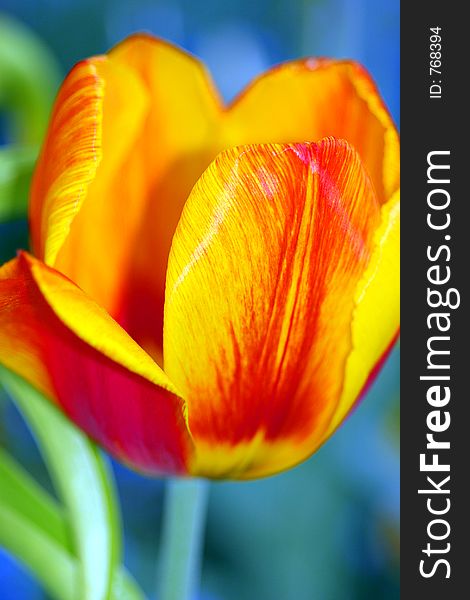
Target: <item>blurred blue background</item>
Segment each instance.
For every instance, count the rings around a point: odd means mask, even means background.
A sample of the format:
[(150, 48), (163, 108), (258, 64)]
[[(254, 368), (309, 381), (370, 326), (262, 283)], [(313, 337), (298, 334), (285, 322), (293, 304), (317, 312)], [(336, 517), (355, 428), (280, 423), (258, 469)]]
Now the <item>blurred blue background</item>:
[[(253, 483), (212, 484), (205, 550), (202, 593), (205, 600), (389, 600), (399, 598), (398, 568), (399, 466), (398, 352), (396, 348), (365, 400), (331, 440), (310, 460), (288, 473)], [(0, 0), (0, 12), (29, 29), (42, 52), (49, 53), (50, 69), (43, 77), (50, 82), (40, 98), (47, 110), (59, 79), (81, 58), (103, 52), (130, 33), (143, 29), (171, 40), (202, 58), (211, 70), (215, 80), (227, 101), (255, 76), (277, 62), (308, 55), (355, 58), (365, 64), (374, 77), (397, 124), (399, 119), (399, 0), (242, 0), (230, 3), (217, 0), (111, 0), (99, 2), (88, 0)], [(156, 560), (163, 500), (163, 483), (141, 477), (114, 463), (122, 505), (126, 544), (124, 561), (151, 599), (155, 594), (157, 572)], [(0, 441), (44, 486), (51, 488), (47, 473), (24, 423), (11, 404), (3, 396), (0, 400)], [(18, 563), (0, 549), (0, 600), (42, 600), (47, 597)], [(2, 74), (0, 70), (0, 153), (20, 138), (33, 145), (40, 140), (40, 130), (33, 121), (23, 130), (11, 126), (15, 111), (2, 96)], [(0, 207), (0, 261), (9, 259), (19, 247), (27, 247), (27, 226), (23, 209), (3, 220)], [(18, 198), (26, 198), (31, 160), (27, 150), (23, 168), (8, 183)], [(7, 186), (5, 171), (0, 171), (0, 188)]]

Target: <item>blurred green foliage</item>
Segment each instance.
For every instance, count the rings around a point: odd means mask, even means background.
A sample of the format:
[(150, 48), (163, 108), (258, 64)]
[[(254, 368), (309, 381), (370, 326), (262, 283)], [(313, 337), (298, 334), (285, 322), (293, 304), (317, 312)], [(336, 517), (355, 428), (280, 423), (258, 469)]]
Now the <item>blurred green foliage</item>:
[(4, 115), (0, 132), (0, 141), (5, 144), (0, 146), (0, 261), (2, 262), (13, 256), (16, 249), (27, 246), (27, 232), (26, 217), (30, 183), (34, 165), (47, 125), (52, 104), (60, 79), (60, 69), (54, 57), (41, 40), (30, 30), (16, 21), (0, 13), (0, 115)]
[(22, 218), (27, 212), (28, 198), (32, 172), (38, 152), (37, 146), (29, 146), (11, 145), (0, 149), (0, 223)]
[(51, 107), (60, 79), (60, 71), (56, 61), (46, 47), (31, 31), (12, 19), (0, 14), (0, 106), (2, 110), (8, 112), (8, 141), (18, 144), (30, 144), (36, 147), (42, 140), (46, 128)]

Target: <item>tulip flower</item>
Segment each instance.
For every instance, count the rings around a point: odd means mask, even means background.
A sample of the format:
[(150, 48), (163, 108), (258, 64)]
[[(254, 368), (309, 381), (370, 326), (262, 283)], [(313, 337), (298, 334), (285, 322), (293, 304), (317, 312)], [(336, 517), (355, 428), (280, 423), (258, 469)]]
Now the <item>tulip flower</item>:
[(365, 70), (355, 62), (307, 59), (283, 64), (258, 77), (232, 104), (224, 105), (202, 64), (181, 50), (148, 36), (138, 35), (125, 40), (108, 54), (76, 64), (60, 88), (33, 180), (30, 204), (31, 254), (23, 251), (0, 269), (0, 362), (39, 389), (93, 439), (120, 460), (147, 474), (243, 479), (272, 475), (305, 460), (335, 431), (367, 388), (398, 335), (399, 142), (397, 132), (376, 88)]

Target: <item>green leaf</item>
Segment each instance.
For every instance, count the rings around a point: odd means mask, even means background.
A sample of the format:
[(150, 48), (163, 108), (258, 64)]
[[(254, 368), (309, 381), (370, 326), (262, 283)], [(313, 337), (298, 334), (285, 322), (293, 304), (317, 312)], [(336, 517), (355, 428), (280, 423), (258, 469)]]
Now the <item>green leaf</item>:
[(0, 223), (15, 219), (26, 217), (30, 183), (33, 170), (38, 151), (37, 146), (9, 146), (11, 147), (0, 148)]
[[(41, 582), (48, 593), (58, 600), (77, 600), (77, 591), (79, 572), (79, 566), (68, 535), (68, 527), (63, 510), (53, 498), (41, 488), (27, 472), (12, 458), (4, 450), (0, 450), (0, 544), (17, 557)], [(111, 600), (143, 600), (143, 594), (127, 571), (121, 567), (115, 574), (112, 581)]]
[[(80, 574), (78, 560), (54, 539), (48, 536), (44, 529), (32, 523), (17, 510), (11, 507), (3, 505), (3, 496), (0, 500), (0, 544), (20, 560), (41, 583), (46, 591), (56, 600), (79, 600), (78, 592), (79, 578)], [(144, 600), (143, 594), (127, 571), (122, 567), (114, 573), (110, 600)]]
[(59, 83), (59, 68), (53, 56), (40, 39), (30, 30), (16, 21), (4, 15), (0, 15), (0, 106), (10, 111), (12, 118), (10, 122), (12, 141), (30, 144), (37, 144), (41, 142), (46, 128), (53, 99)]
[(41, 528), (35, 526), (15, 510), (0, 503), (0, 544), (22, 561), (41, 582), (47, 592), (57, 600), (78, 600), (79, 596), (75, 593), (77, 589), (79, 572), (75, 565), (75, 561), (61, 547), (56, 541), (48, 537)]
[(66, 550), (73, 552), (73, 547), (68, 528), (63, 511), (57, 502), (4, 450), (0, 448), (0, 503), (3, 508), (20, 512), (24, 518), (40, 529), (54, 541), (58, 543)]
[(1, 379), (28, 423), (37, 441), (56, 489), (64, 505), (71, 528), (74, 547), (79, 560), (78, 584), (80, 591), (79, 598), (85, 600), (108, 600), (115, 568), (120, 555), (120, 525), (110, 469), (94, 444), (83, 434), (52, 404), (26, 382), (2, 367), (0, 373)]
[(125, 569), (122, 568), (116, 572), (113, 581), (111, 600), (144, 600), (144, 594), (137, 585), (135, 581)]

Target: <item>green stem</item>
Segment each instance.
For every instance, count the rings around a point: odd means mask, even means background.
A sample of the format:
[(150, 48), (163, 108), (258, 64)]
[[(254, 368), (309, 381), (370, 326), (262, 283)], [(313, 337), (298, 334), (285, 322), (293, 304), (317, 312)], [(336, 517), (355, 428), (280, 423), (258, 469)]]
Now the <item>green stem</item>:
[(160, 591), (158, 600), (196, 600), (200, 577), (201, 562), (209, 486), (207, 480), (192, 479), (188, 480), (173, 480), (168, 482), (166, 493), (160, 562), (161, 566), (159, 587)]

